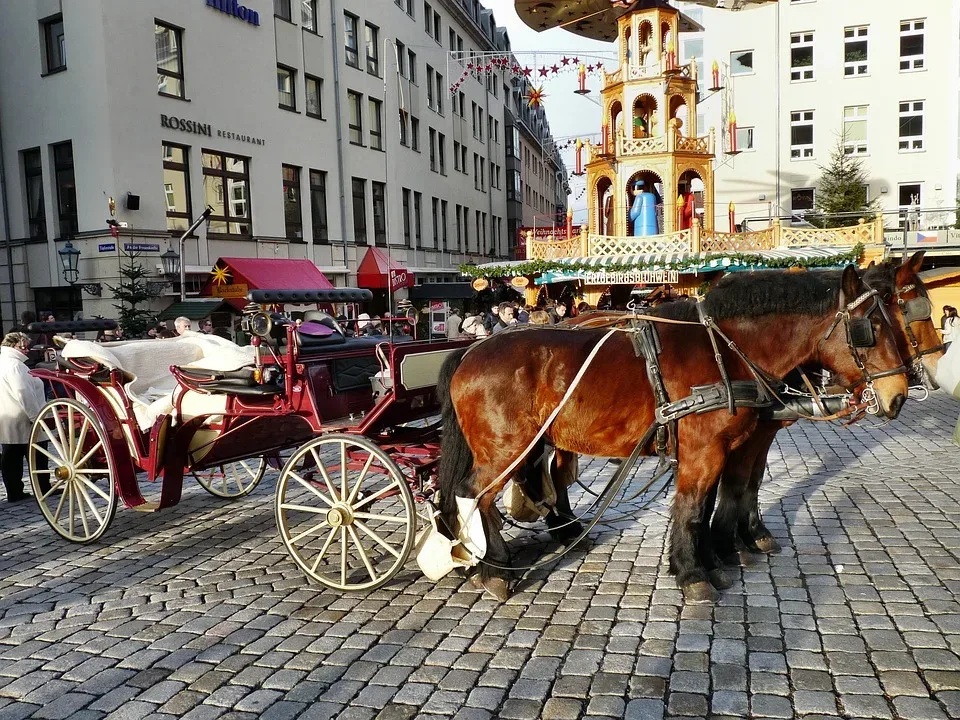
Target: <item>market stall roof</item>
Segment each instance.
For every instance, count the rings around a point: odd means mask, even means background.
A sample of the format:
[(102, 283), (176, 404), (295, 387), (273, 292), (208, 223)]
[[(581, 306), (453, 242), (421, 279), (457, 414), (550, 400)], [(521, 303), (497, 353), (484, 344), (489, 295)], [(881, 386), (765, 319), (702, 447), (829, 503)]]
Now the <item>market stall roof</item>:
[(200, 292), (200, 296), (227, 299), (235, 308), (242, 309), (246, 303), (245, 298), (250, 289), (260, 289), (297, 290), (302, 289), (327, 289), (335, 287), (309, 259), (250, 258), (220, 257), (210, 273), (210, 277)]
[(408, 268), (393, 260), (377, 247), (369, 247), (359, 265), (357, 271), (357, 278), (358, 286), (362, 288), (396, 290), (414, 285), (414, 275)]
[(951, 266), (932, 269), (923, 271), (916, 275), (927, 285), (952, 279), (960, 275), (960, 267)]
[(453, 282), (451, 283), (428, 283), (414, 286), (410, 290), (410, 300), (444, 300), (471, 299), (476, 293), (470, 282)]
[(176, 302), (164, 309), (158, 316), (158, 320), (168, 320), (183, 316), (193, 320), (200, 320), (209, 317), (212, 313), (228, 310), (229, 306), (223, 299), (192, 299), (181, 302)]
[[(836, 267), (855, 261), (853, 247), (806, 247), (747, 252), (732, 252), (721, 255), (683, 252), (606, 256), (574, 257), (532, 262), (539, 266), (537, 284), (544, 284), (574, 280), (612, 282), (606, 276), (615, 273), (643, 271), (673, 271), (685, 274), (705, 273), (723, 270), (729, 272), (796, 266)], [(527, 272), (531, 264), (527, 259), (483, 264), (477, 267), (476, 274), (483, 277), (506, 277)]]

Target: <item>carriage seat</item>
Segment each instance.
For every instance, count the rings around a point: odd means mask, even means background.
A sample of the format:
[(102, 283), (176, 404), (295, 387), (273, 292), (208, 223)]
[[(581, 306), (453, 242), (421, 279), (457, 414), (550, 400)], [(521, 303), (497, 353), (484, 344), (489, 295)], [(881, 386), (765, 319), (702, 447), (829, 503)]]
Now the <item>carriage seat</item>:
[(185, 367), (176, 367), (181, 383), (186, 387), (199, 392), (215, 394), (232, 394), (236, 395), (266, 397), (282, 393), (285, 387), (275, 384), (261, 384), (257, 381), (254, 367), (245, 367), (229, 371), (207, 370)]

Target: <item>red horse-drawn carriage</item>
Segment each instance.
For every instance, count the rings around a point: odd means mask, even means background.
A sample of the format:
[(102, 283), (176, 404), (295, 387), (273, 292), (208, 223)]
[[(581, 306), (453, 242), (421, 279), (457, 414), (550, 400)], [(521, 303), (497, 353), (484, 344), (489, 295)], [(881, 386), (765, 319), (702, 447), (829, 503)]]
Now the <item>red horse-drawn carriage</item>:
[[(261, 480), (269, 461), (280, 467), (279, 452), (294, 449), (280, 470), (276, 493), (276, 518), (281, 537), (293, 560), (312, 578), (329, 587), (354, 590), (377, 588), (399, 571), (414, 546), (418, 521), (417, 504), (433, 494), (439, 450), (439, 426), (426, 421), (439, 412), (435, 391), (439, 369), (448, 354), (468, 341), (396, 342), (383, 338), (351, 337), (331, 317), (323, 320), (330, 330), (318, 336), (303, 335), (289, 318), (266, 311), (265, 307), (289, 304), (323, 304), (369, 300), (370, 291), (351, 289), (290, 291), (253, 290), (244, 322), (253, 338), (247, 349), (219, 338), (192, 333), (171, 340), (145, 340), (100, 344), (71, 339), (63, 347), (55, 370), (34, 370), (49, 386), (52, 396), (34, 424), (29, 449), (30, 478), (40, 507), (49, 524), (64, 538), (81, 544), (98, 540), (109, 527), (119, 501), (132, 510), (151, 513), (179, 503), (185, 473), (192, 474), (211, 494), (232, 499), (249, 494)], [(113, 321), (37, 324), (37, 331), (58, 332), (100, 329)], [(160, 481), (159, 497), (149, 502), (141, 491), (141, 480)]]

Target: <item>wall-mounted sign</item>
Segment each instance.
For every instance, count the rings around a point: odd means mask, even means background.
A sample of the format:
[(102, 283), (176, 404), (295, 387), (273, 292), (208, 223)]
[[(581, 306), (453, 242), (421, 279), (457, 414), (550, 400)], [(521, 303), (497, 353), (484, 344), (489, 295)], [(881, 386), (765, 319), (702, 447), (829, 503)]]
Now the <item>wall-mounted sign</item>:
[(643, 284), (652, 285), (675, 284), (679, 283), (679, 272), (674, 270), (658, 270), (653, 271), (598, 272), (592, 273), (584, 273), (580, 276), (585, 284)]
[[(188, 133), (213, 137), (214, 133), (214, 128), (211, 124), (183, 118), (161, 114), (160, 117), (161, 127)], [(265, 139), (222, 129), (216, 129), (216, 137), (244, 142), (261, 146), (265, 146)]]
[(413, 276), (404, 269), (391, 269), (389, 274), (391, 291), (394, 292), (402, 288), (413, 286)]
[(160, 244), (144, 243), (125, 243), (122, 249), (126, 252), (159, 252), (160, 248)]
[(528, 278), (524, 276), (518, 276), (511, 279), (510, 282), (513, 287), (520, 289), (526, 288), (530, 284)]
[(116, 243), (104, 243), (102, 244), (98, 244), (98, 252), (112, 252), (116, 251)]
[(219, 298), (245, 298), (249, 290), (248, 284), (239, 283), (231, 285), (212, 285), (212, 296)]
[(486, 289), (489, 285), (489, 281), (484, 278), (477, 278), (472, 281), (472, 286), (475, 291), (480, 292)]
[(245, 6), (240, 4), (237, 0), (206, 0), (206, 5), (219, 11), (232, 16), (255, 26), (260, 26), (260, 17), (258, 12)]

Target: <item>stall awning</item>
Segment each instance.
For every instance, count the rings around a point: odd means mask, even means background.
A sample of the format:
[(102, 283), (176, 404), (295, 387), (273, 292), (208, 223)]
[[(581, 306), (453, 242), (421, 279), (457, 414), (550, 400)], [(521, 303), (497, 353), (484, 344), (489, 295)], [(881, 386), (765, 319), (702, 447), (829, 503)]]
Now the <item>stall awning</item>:
[(358, 286), (362, 288), (377, 289), (389, 289), (393, 291), (414, 285), (414, 274), (405, 267), (395, 261), (391, 261), (385, 253), (376, 247), (369, 247), (358, 267), (357, 274)]
[(210, 277), (200, 292), (200, 296), (226, 299), (235, 307), (242, 309), (246, 303), (245, 298), (248, 292), (253, 289), (273, 289), (288, 290), (311, 289), (326, 289), (335, 287), (309, 259), (248, 258), (220, 257), (210, 272)]
[(410, 300), (444, 300), (471, 299), (476, 293), (470, 282), (454, 282), (452, 283), (430, 283), (413, 286), (410, 290)]
[(158, 316), (158, 320), (170, 320), (182, 316), (192, 320), (199, 320), (204, 319), (216, 312), (229, 310), (229, 306), (223, 299), (197, 299), (176, 302), (164, 309)]

